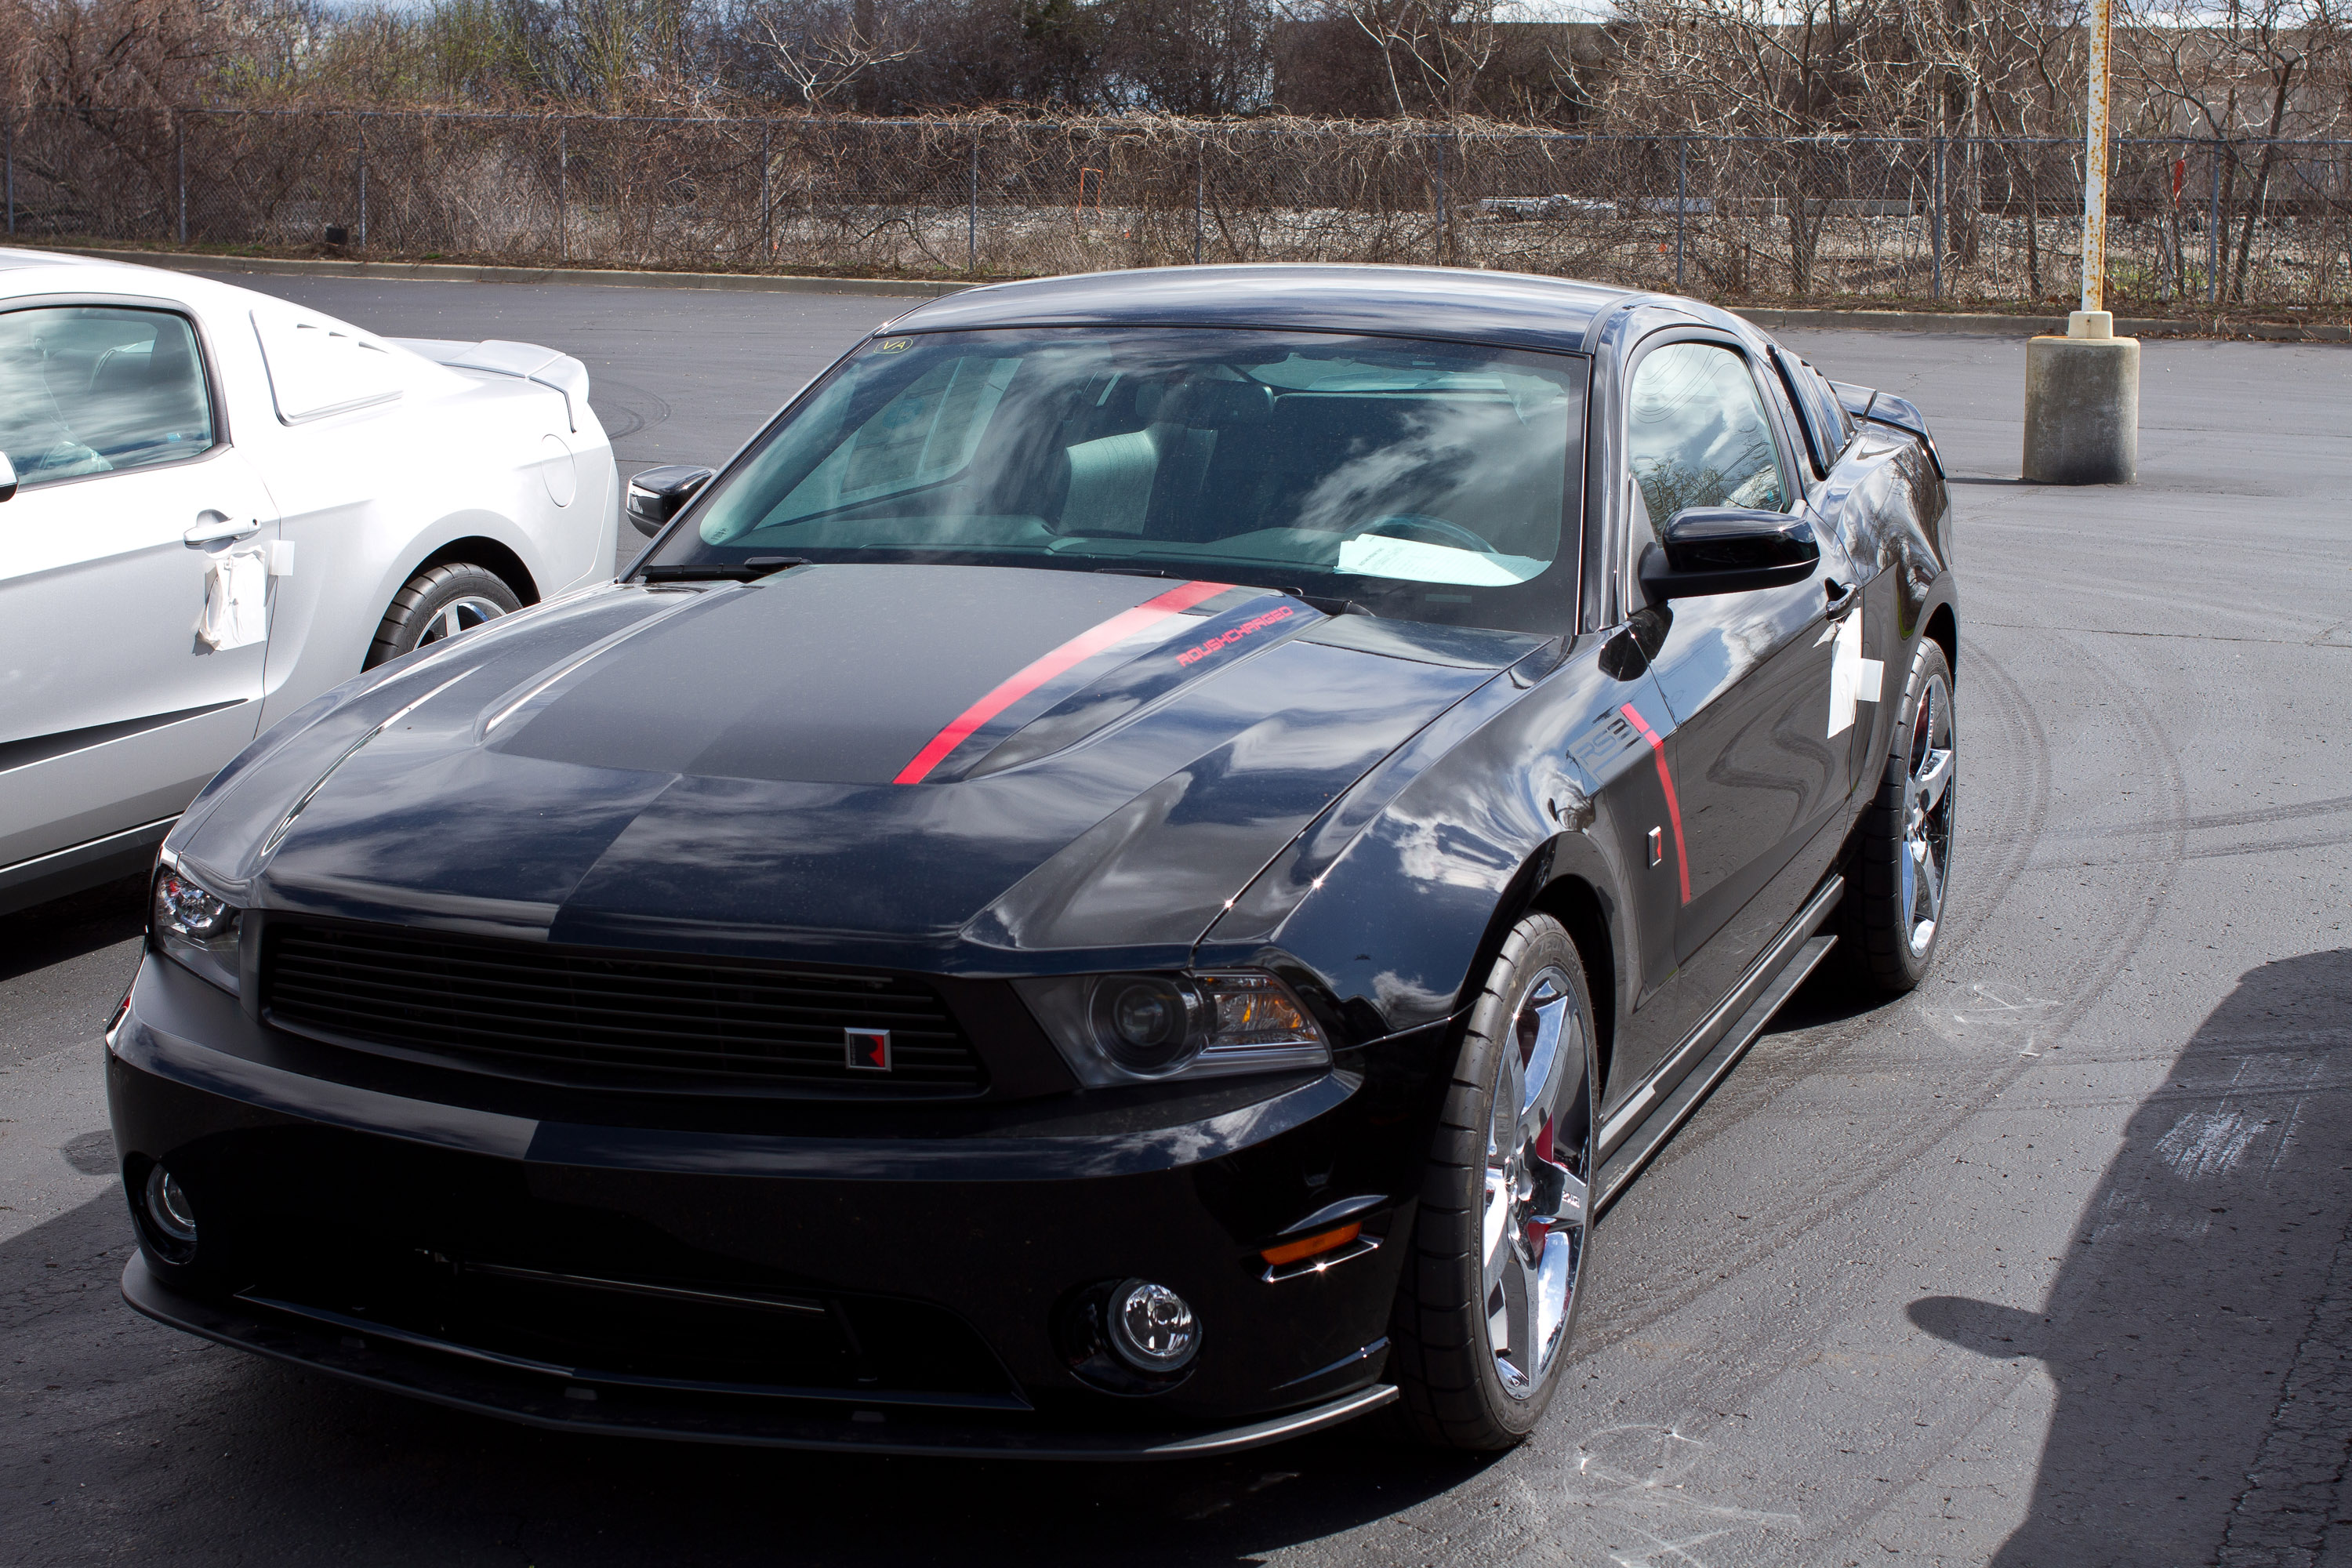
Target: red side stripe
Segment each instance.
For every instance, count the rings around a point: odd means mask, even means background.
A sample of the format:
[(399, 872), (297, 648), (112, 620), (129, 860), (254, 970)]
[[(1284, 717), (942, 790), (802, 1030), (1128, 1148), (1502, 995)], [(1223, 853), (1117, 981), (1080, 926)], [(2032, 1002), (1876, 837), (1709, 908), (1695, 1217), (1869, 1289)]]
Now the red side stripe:
[(908, 785), (922, 782), (940, 763), (974, 731), (1008, 707), (1075, 666), (1155, 624), (1229, 590), (1230, 584), (1192, 581), (1113, 616), (1053, 649), (1000, 684), (946, 726), (902, 770), (893, 783)]
[(1622, 706), (1621, 710), (1650, 744), (1668, 809), (1674, 836), (1682, 903), (1687, 904), (1691, 898), (1689, 873), (1677, 798), (1662, 740), (1643, 719), (1635, 709), (1629, 703)]

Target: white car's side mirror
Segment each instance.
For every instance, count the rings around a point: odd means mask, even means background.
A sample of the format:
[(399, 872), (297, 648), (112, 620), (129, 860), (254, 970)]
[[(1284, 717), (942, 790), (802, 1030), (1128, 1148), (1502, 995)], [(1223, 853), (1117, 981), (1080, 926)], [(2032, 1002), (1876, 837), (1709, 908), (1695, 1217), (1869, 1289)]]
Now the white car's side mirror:
[(0, 452), (0, 503), (12, 499), (16, 490), (18, 482), (16, 471), (5, 452)]

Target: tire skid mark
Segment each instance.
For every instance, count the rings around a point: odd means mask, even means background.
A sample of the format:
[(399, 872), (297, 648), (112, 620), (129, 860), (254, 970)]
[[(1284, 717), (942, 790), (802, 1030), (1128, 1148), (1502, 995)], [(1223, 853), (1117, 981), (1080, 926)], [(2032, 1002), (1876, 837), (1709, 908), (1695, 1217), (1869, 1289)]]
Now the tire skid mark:
[[(2044, 836), (2050, 805), (2052, 775), (2049, 736), (2023, 688), (2005, 665), (1972, 639), (1964, 641), (1962, 654), (1970, 672), (1970, 684), (1982, 680), (1995, 688), (1995, 701), (1965, 707), (1961, 712), (1972, 727), (1995, 714), (2011, 730), (2023, 770), (2021, 821), (1999, 823), (1999, 832), (1970, 835), (1972, 843), (1980, 844), (1990, 838), (1998, 846), (1982, 885), (1972, 879), (1963, 884), (1960, 896), (1961, 910), (1945, 935), (1954, 947), (1965, 947), (1998, 910), (2026, 867), (2035, 844)], [(1962, 795), (1960, 810), (1987, 795), (1980, 784)]]
[[(2137, 908), (2122, 915), (2111, 943), (2092, 940), (2074, 944), (2079, 959), (2061, 984), (2063, 1005), (2052, 1012), (2048, 1029), (2054, 1035), (2064, 1035), (2097, 1003), (2149, 935), (2166, 905), (2185, 855), (2189, 816), (2187, 784), (2176, 743), (2137, 689), (2071, 635), (2061, 634), (2060, 641), (2095, 675), (2100, 689), (2152, 766), (2137, 772), (2158, 785), (2151, 815), (2166, 826), (2159, 836), (2170, 852), (2139, 885), (2142, 890)], [(1956, 1445), (1947, 1445), (1879, 1502), (1842, 1521), (1843, 1541), (1856, 1537), (1895, 1504), (1904, 1489), (1954, 1456)], [(2037, 1067), (2031, 1059), (2013, 1057), (1993, 1083), (1962, 1098), (1972, 1114), (1985, 1108)], [(1900, 1163), (1880, 1164), (1881, 1180), (1902, 1167)], [(2012, 1375), (2020, 1379), (2032, 1373), (2022, 1366)], [(1915, 1159), (1933, 1144), (1921, 1143)]]
[[(1612, 1304), (1589, 1316), (1583, 1357), (1603, 1351), (1692, 1306), (1723, 1283), (1761, 1271), (1774, 1259), (1850, 1225), (1849, 1213), (1871, 1194), (1912, 1167), (2039, 1066), (2033, 1058), (2011, 1055), (1997, 1071), (1972, 1085), (1947, 1078), (1945, 1096), (1929, 1110), (1909, 1108), (1908, 1124), (1877, 1128), (1875, 1149), (1849, 1148), (1824, 1166), (1822, 1185), (1769, 1194), (1741, 1194), (1752, 1216), (1745, 1246), (1714, 1254), (1715, 1269), (1644, 1300), (1628, 1312)], [(2059, 643), (2084, 669), (2074, 694), (2116, 717), (2135, 759), (2132, 773), (2153, 783), (2147, 827), (2167, 851), (2155, 872), (2135, 883), (2136, 902), (2108, 904), (2096, 925), (2069, 944), (2075, 958), (2048, 986), (2058, 994), (2042, 1019), (2042, 1032), (2062, 1036), (2095, 1005), (2144, 942), (2164, 908), (2187, 847), (2187, 789), (2177, 750), (2158, 717), (2106, 662), (2063, 633)], [(1969, 656), (1971, 672), (2000, 690), (2029, 772), (2020, 829), (2007, 837), (1985, 879), (1989, 889), (1938, 963), (1953, 963), (1985, 926), (2021, 875), (2046, 828), (2050, 799), (2049, 732), (2022, 688), (1997, 661), (1979, 651)], [(1889, 1013), (1876, 1009), (1829, 1026), (1783, 1077), (1748, 1074), (1750, 1095), (1685, 1127), (1628, 1197), (1732, 1134), (1760, 1110), (1770, 1110), (1815, 1075), (1846, 1070), (1877, 1044)], [(1714, 1355), (1693, 1366), (1693, 1384), (1678, 1392), (1685, 1408), (1741, 1410), (1801, 1358), (1748, 1351)], [(1879, 1500), (1852, 1513), (1816, 1514), (1815, 1542), (1843, 1542), (1858, 1536), (1908, 1488), (1952, 1455), (1955, 1435)], [(2023, 1365), (1962, 1408), (1948, 1410), (1938, 1426), (1954, 1435), (1973, 1429), (2032, 1369)], [(1754, 1369), (1728, 1379), (1716, 1375), (1726, 1364)], [(1751, 1337), (1761, 1341), (1781, 1330), (1766, 1322)], [(1691, 1423), (1692, 1436), (1702, 1436), (1715, 1422)], [(1673, 1399), (1677, 1392), (1662, 1384), (1652, 1396)], [(1741, 1082), (1735, 1072), (1717, 1094)]]
[(613, 421), (606, 424), (607, 440), (614, 443), (667, 422), (673, 411), (667, 401), (645, 387), (614, 375), (593, 376), (591, 404), (602, 421), (606, 419), (609, 407)]
[[(2231, 827), (2261, 826), (2308, 817), (2352, 813), (2352, 795), (2299, 803), (2292, 803), (2239, 812), (2201, 815), (2185, 819), (2180, 826), (2187, 831), (2200, 832)], [(2142, 836), (2149, 830), (2143, 825), (2119, 825), (2076, 830), (2057, 837), (2069, 839), (2090, 839)]]
[[(2238, 844), (2227, 844), (2187, 849), (2178, 858), (2186, 860), (2222, 859), (2258, 855), (2336, 847), (2352, 841), (2352, 826), (2338, 831)], [(2160, 850), (2143, 854), (2126, 853), (2084, 858), (2078, 854), (2039, 857), (2028, 869), (2082, 868), (2102, 869), (2167, 863), (2175, 858)]]

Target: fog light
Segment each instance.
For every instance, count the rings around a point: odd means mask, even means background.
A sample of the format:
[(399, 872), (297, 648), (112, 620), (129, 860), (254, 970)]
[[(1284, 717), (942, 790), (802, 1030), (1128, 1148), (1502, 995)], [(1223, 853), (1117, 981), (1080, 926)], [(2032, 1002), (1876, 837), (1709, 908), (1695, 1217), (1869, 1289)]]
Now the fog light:
[(1200, 1329), (1191, 1306), (1179, 1294), (1160, 1284), (1130, 1279), (1113, 1289), (1108, 1304), (1109, 1338), (1119, 1356), (1139, 1370), (1151, 1373), (1170, 1373), (1187, 1364), (1198, 1350)]
[(198, 1234), (193, 1205), (183, 1184), (160, 1163), (151, 1168), (144, 1187), (146, 1214), (152, 1226), (175, 1254), (174, 1262), (193, 1255)]

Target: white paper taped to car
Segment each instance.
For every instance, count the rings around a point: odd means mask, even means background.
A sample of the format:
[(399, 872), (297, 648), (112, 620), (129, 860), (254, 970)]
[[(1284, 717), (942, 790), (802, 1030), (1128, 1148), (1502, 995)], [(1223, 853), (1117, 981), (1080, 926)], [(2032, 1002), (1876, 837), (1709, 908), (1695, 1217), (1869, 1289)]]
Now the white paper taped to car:
[(267, 640), (267, 592), (270, 557), (261, 549), (234, 549), (212, 557), (205, 580), (205, 597), (198, 636), (215, 650), (225, 651)]

